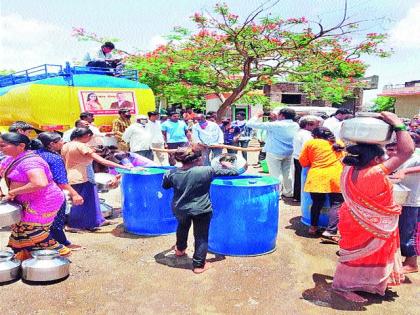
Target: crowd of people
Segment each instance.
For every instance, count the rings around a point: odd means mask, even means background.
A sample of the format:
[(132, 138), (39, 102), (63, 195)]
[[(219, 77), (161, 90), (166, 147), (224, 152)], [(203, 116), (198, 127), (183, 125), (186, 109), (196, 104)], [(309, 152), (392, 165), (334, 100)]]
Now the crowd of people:
[[(301, 189), (311, 195), (309, 236), (320, 236), (326, 240), (340, 245), (339, 262), (336, 270), (332, 287), (336, 293), (353, 302), (362, 302), (367, 301), (355, 292), (361, 291), (384, 295), (387, 286), (398, 285), (403, 281), (405, 273), (418, 272), (417, 256), (419, 251), (420, 163), (420, 141), (417, 116), (406, 123), (394, 114), (385, 112), (380, 114), (382, 119), (393, 127), (396, 137), (392, 142), (386, 145), (386, 155), (384, 148), (378, 144), (346, 144), (340, 138), (343, 121), (353, 116), (347, 109), (341, 108), (336, 111), (335, 115), (324, 120), (320, 117), (307, 115), (296, 119), (294, 110), (283, 108), (277, 113), (272, 113), (270, 121), (264, 122), (260, 120), (263, 114), (259, 112), (247, 122), (246, 126), (266, 131), (264, 148), (270, 175), (280, 179), (282, 198), (286, 201), (300, 202)], [(408, 188), (409, 195), (402, 208), (394, 201), (392, 184), (398, 181)], [(328, 226), (324, 228), (319, 227), (320, 213), (328, 196), (330, 205), (328, 212)], [(308, 169), (306, 180), (301, 182), (302, 167)], [(400, 253), (405, 257), (405, 261), (400, 261)]]
[[(258, 111), (248, 121), (244, 112), (237, 113), (235, 121), (227, 118), (217, 123), (216, 113), (195, 113), (190, 107), (183, 114), (173, 111), (163, 118), (155, 111), (136, 116), (132, 123), (130, 109), (119, 109), (119, 117), (112, 122), (112, 132), (103, 133), (94, 124), (94, 114), (87, 112), (81, 113), (73, 128), (61, 135), (55, 132), (42, 132), (33, 140), (28, 137), (34, 128), (21, 120), (12, 124), (8, 133), (0, 134), (0, 150), (4, 155), (0, 165), (0, 174), (9, 188), (3, 199), (18, 201), (23, 207), (22, 221), (12, 226), (9, 244), (19, 260), (30, 258), (30, 251), (37, 249), (57, 249), (62, 256), (80, 248), (69, 240), (64, 232), (94, 231), (102, 226), (112, 223), (103, 218), (94, 177), (93, 162), (112, 169), (116, 167), (129, 169), (134, 165), (128, 162), (130, 155), (138, 155), (150, 163), (178, 165), (164, 176), (163, 188), (174, 188), (173, 210), (178, 221), (177, 240), (174, 248), (176, 257), (185, 255), (186, 243), (189, 227), (194, 224), (195, 249), (193, 259), (193, 272), (200, 273), (208, 269), (206, 262), (208, 231), (212, 213), (209, 195), (210, 182), (214, 176), (239, 175), (244, 169), (236, 169), (228, 162), (221, 162), (221, 168), (210, 167), (211, 159), (221, 154), (223, 145), (227, 146), (228, 153), (237, 153), (240, 148), (247, 148), (255, 135), (263, 146), (260, 157), (266, 160), (270, 175), (279, 179), (281, 196), (285, 201), (300, 202), (301, 191), (309, 193), (311, 198), (309, 235), (340, 244), (339, 261), (332, 284), (335, 292), (356, 303), (365, 300), (354, 291), (364, 291), (383, 295), (387, 286), (400, 284), (406, 273), (419, 271), (417, 263), (420, 213), (419, 169), (420, 163), (418, 118), (411, 120), (408, 126), (394, 114), (385, 112), (380, 117), (394, 128), (396, 138), (384, 148), (375, 144), (349, 144), (340, 139), (340, 130), (344, 120), (353, 117), (347, 109), (338, 109), (335, 115), (326, 119), (311, 115), (298, 117), (293, 109), (286, 107), (277, 112), (271, 112), (267, 121), (262, 121), (263, 111)], [(120, 159), (105, 159), (98, 150), (110, 136), (115, 137)], [(393, 199), (393, 184), (397, 182), (409, 188), (409, 196), (401, 209)], [(331, 201), (328, 213), (329, 222), (326, 228), (319, 227), (320, 214), (327, 198)], [(65, 195), (62, 191), (67, 191), (72, 201), (72, 206), (67, 216)], [(303, 168), (308, 169), (305, 183), (300, 181)], [(399, 261), (400, 248), (405, 261)], [(246, 151), (242, 151), (243, 157), (247, 159)], [(165, 149), (169, 152), (166, 162)], [(118, 177), (112, 185), (118, 185)]]

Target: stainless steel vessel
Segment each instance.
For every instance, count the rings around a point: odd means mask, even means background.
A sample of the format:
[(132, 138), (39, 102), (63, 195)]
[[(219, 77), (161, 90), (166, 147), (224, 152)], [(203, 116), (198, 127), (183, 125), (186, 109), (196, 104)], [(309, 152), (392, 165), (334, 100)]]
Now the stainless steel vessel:
[(115, 176), (111, 174), (107, 173), (95, 173), (94, 177), (97, 186), (98, 192), (104, 193), (109, 191), (111, 189), (115, 189), (109, 186), (109, 182), (115, 179)]
[(100, 206), (101, 212), (104, 218), (108, 218), (112, 216), (114, 211), (113, 212), (113, 207), (107, 204), (106, 203), (105, 199), (100, 198)]
[(25, 280), (40, 282), (52, 281), (57, 280), (64, 278), (69, 275), (70, 261), (66, 258), (60, 257), (58, 251), (52, 250), (38, 250), (31, 253), (33, 257), (32, 259), (29, 259), (22, 262), (22, 278)]
[(407, 187), (399, 183), (397, 183), (393, 185), (393, 192), (394, 200), (397, 204), (402, 205), (405, 203), (411, 190)]
[(221, 167), (220, 162), (223, 161), (230, 162), (233, 166), (233, 167), (237, 169), (244, 168), (246, 164), (246, 160), (243, 158), (242, 154), (225, 153), (216, 157), (211, 160), (211, 166), (216, 167)]
[(5, 282), (12, 281), (18, 279), (20, 275), (20, 266), (21, 264), (19, 260), (14, 259), (14, 255), (12, 252), (6, 251), (0, 251), (0, 283)]
[(392, 135), (392, 126), (380, 119), (379, 118), (379, 114), (375, 113), (369, 113), (359, 112), (361, 113), (356, 113), (356, 117), (344, 121), (341, 130), (341, 138), (344, 140), (359, 143), (378, 144), (382, 145), (390, 142)]
[(7, 201), (0, 201), (0, 227), (9, 226), (16, 223), (20, 221), (22, 208), (19, 204)]

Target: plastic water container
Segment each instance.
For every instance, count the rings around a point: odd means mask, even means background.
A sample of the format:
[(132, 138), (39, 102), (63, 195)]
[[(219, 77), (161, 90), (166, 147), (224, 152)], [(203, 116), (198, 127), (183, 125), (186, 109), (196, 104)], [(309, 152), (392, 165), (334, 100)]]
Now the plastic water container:
[(173, 196), (173, 189), (168, 190), (162, 189), (162, 182), (163, 176), (167, 169), (155, 168), (147, 168), (142, 171), (117, 169), (122, 175), (121, 187), (122, 191), (122, 213), (125, 229), (127, 232), (139, 235), (161, 235), (175, 233), (177, 226), (177, 221), (172, 212), (171, 207), (171, 203)]
[(210, 194), (214, 212), (210, 225), (209, 238), (209, 251), (220, 254), (238, 256), (250, 256), (266, 254), (275, 250), (276, 246), (276, 240), (278, 229), (279, 207), (279, 181), (273, 177), (263, 176), (238, 176), (236, 177), (222, 177), (214, 179), (211, 186)]
[[(311, 213), (312, 199), (309, 193), (304, 191), (304, 186), (306, 181), (307, 175), (309, 168), (303, 168), (301, 175), (301, 209), (302, 215), (301, 222), (309, 227), (311, 224)], [(329, 220), (328, 214), (330, 206), (330, 201), (327, 195), (326, 201), (323, 208), (322, 208), (318, 223), (318, 227), (327, 227)]]

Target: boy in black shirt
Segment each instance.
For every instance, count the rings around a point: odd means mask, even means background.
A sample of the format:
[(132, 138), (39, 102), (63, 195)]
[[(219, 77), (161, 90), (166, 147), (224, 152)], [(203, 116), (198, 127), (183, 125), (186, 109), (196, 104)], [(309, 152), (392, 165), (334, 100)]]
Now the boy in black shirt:
[(175, 153), (175, 159), (183, 164), (182, 167), (169, 171), (164, 175), (162, 187), (165, 189), (174, 188), (174, 196), (172, 202), (172, 207), (174, 214), (178, 221), (178, 225), (176, 235), (177, 239), (175, 249), (175, 256), (183, 256), (187, 247), (187, 239), (189, 230), (192, 222), (194, 230), (195, 248), (193, 258), (193, 273), (201, 273), (207, 270), (211, 266), (205, 261), (208, 247), (208, 236), (209, 226), (212, 215), (212, 208), (209, 195), (210, 185), (214, 177), (219, 176), (235, 176), (243, 173), (246, 169), (237, 169), (233, 168), (231, 163), (227, 162), (221, 162), (222, 168), (214, 168), (210, 166), (202, 166), (201, 149), (200, 144), (189, 148), (179, 148)]

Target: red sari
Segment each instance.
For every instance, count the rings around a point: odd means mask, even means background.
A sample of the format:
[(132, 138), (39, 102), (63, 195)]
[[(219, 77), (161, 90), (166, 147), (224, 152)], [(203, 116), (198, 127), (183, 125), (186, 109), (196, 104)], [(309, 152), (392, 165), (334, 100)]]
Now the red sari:
[(384, 295), (388, 285), (398, 285), (403, 277), (401, 271), (401, 261), (399, 255), (399, 243), (398, 218), (401, 212), (401, 207), (395, 204), (393, 197), (392, 183), (385, 176), (390, 173), (382, 164), (360, 170), (357, 179), (353, 183), (352, 176), (355, 167), (344, 167), (341, 183), (343, 196), (345, 200), (340, 210), (338, 228), (341, 234), (340, 247), (340, 256), (333, 283), (333, 288), (340, 291), (362, 291)]

